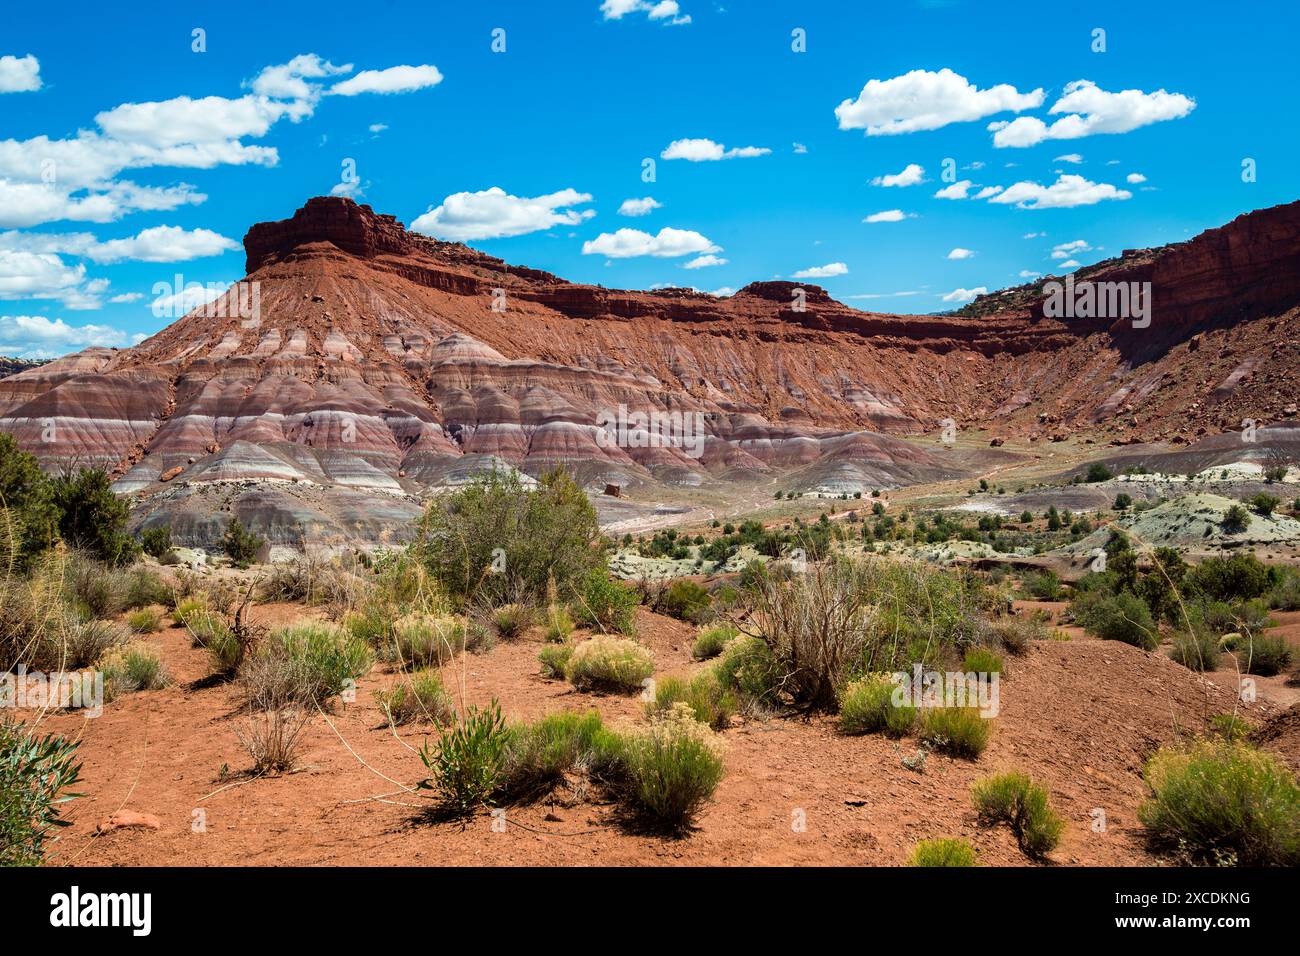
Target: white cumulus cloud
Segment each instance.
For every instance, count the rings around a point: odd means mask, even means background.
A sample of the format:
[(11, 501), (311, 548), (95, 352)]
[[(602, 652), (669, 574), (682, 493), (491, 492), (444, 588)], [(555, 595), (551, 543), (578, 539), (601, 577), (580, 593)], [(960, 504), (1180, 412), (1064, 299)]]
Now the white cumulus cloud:
[(1092, 248), (1087, 241), (1080, 239), (1058, 244), (1053, 247), (1051, 254), (1051, 259), (1061, 260), (1069, 258), (1074, 255), (1086, 252), (1092, 251)]
[(629, 228), (621, 228), (613, 233), (603, 233), (583, 244), (582, 251), (583, 255), (602, 255), (612, 259), (617, 259), (647, 256), (666, 258), (695, 254), (706, 254), (720, 252), (721, 248), (696, 231), (664, 227), (656, 235)]
[(809, 278), (828, 278), (846, 274), (850, 271), (844, 262), (833, 262), (825, 265), (812, 267), (795, 272), (792, 277), (798, 279)]
[(413, 231), (452, 241), (465, 241), (516, 236), (547, 229), (557, 225), (576, 225), (595, 214), (593, 210), (576, 210), (569, 207), (592, 202), (592, 195), (569, 188), (538, 197), (518, 197), (507, 193), (498, 186), (477, 192), (461, 192), (448, 196), (435, 208), (431, 208), (410, 223)]
[(924, 178), (924, 170), (922, 166), (914, 163), (908, 165), (900, 172), (896, 174), (888, 174), (876, 177), (871, 180), (871, 185), (883, 187), (905, 187), (921, 183)]
[(911, 218), (913, 214), (908, 214), (898, 209), (892, 209), (870, 214), (863, 219), (863, 222), (870, 223), (895, 222), (901, 221), (907, 218)]
[(1065, 85), (1063, 96), (1052, 105), (1048, 114), (1061, 116), (1049, 125), (1036, 117), (1019, 117), (1012, 121), (989, 124), (989, 129), (994, 131), (994, 145), (998, 147), (1028, 147), (1047, 140), (1069, 140), (1096, 134), (1118, 134), (1156, 123), (1185, 117), (1196, 107), (1195, 101), (1187, 96), (1162, 89), (1149, 93), (1134, 89), (1112, 92), (1105, 91), (1089, 80), (1077, 80)]
[(855, 99), (845, 99), (835, 110), (840, 129), (865, 129), (867, 135), (890, 135), (938, 129), (951, 123), (973, 121), (1001, 112), (1016, 112), (1041, 106), (1045, 94), (1040, 88), (1023, 94), (1010, 85), (1004, 84), (981, 90), (960, 75), (947, 68), (934, 72), (918, 69), (888, 80), (869, 80)]
[(737, 158), (749, 158), (766, 155), (771, 152), (770, 148), (750, 146), (728, 149), (723, 145), (706, 138), (686, 138), (672, 141), (659, 155), (665, 160), (681, 159), (693, 162), (714, 161)]
[(364, 70), (349, 78), (333, 85), (329, 91), (331, 95), (351, 96), (370, 93), (379, 94), (406, 93), (435, 86), (443, 81), (443, 76), (435, 65), (400, 65), (380, 70)]
[(1025, 209), (1068, 208), (1090, 205), (1109, 200), (1128, 200), (1133, 194), (1109, 184), (1092, 182), (1081, 176), (1070, 174), (1061, 174), (1053, 185), (1046, 186), (1030, 181), (1017, 182), (987, 201), (997, 204), (1012, 204)]
[(616, 212), (621, 215), (631, 217), (644, 216), (657, 209), (662, 208), (662, 204), (652, 197), (630, 198), (623, 201)]
[(726, 265), (729, 260), (710, 254), (702, 255), (683, 264), (683, 268), (690, 269), (695, 269)]
[(944, 302), (961, 303), (966, 303), (974, 300), (977, 296), (987, 294), (987, 288), (982, 286), (971, 289), (959, 288), (941, 296)]
[(948, 253), (946, 258), (950, 260), (961, 260), (970, 258), (976, 255), (974, 251), (960, 247), (955, 247)]
[(11, 55), (0, 56), (0, 93), (27, 92), (39, 90), (42, 84), (39, 74), (39, 62), (35, 56), (29, 54), (21, 58)]
[(52, 320), (44, 316), (19, 315), (15, 316), (0, 316), (0, 343), (4, 343), (6, 351), (13, 351), (21, 358), (45, 359), (91, 346), (112, 347), (124, 347), (140, 340), (142, 336), (133, 336), (122, 330), (108, 326), (91, 324), (76, 326), (70, 325), (60, 318)]

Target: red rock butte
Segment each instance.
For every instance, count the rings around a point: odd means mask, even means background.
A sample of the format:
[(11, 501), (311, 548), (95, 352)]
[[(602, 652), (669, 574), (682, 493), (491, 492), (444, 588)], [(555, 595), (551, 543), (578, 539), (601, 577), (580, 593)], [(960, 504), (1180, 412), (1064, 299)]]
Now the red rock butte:
[[(279, 542), (402, 539), (425, 493), (504, 462), (532, 475), (564, 463), (590, 488), (743, 482), (790, 474), (791, 486), (853, 492), (962, 475), (941, 446), (897, 437), (939, 432), (941, 422), (1036, 440), (1085, 433), (1100, 441), (1187, 440), (1240, 426), (1242, 417), (1275, 422), (1295, 413), (1300, 334), (1300, 202), (1250, 213), (1175, 246), (1133, 251), (1075, 272), (1075, 282), (1150, 282), (1152, 322), (1138, 329), (1130, 318), (1045, 318), (1043, 280), (983, 297), (953, 314), (906, 316), (858, 311), (805, 284), (758, 281), (723, 299), (685, 289), (622, 291), (580, 284), (407, 231), (396, 219), (344, 198), (317, 197), (284, 221), (255, 224), (245, 236), (247, 278), (217, 299), (128, 350), (92, 348), (0, 380), (0, 426), (48, 465), (93, 464), (110, 470), (120, 491), (138, 494), (140, 521), (170, 524), (181, 543), (211, 543), (234, 513)], [(603, 441), (596, 422), (619, 411), (700, 414), (706, 434), (698, 455), (670, 443)]]

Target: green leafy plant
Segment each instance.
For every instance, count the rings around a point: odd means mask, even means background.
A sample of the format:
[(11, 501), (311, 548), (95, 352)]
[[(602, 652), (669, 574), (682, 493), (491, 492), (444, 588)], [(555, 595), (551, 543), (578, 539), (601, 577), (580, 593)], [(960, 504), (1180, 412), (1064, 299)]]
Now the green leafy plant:
[(247, 568), (255, 561), (259, 551), (265, 543), (264, 538), (246, 529), (238, 517), (233, 517), (230, 522), (222, 539), (222, 549), (236, 568)]
[(5, 717), (0, 720), (0, 866), (24, 866), (40, 864), (45, 858), (49, 845), (57, 839), (56, 831), (71, 824), (60, 815), (62, 805), (82, 794), (69, 792), (79, 781), (82, 765), (77, 759), (77, 743), (52, 734), (38, 738), (24, 724)]
[(920, 737), (935, 750), (971, 760), (977, 759), (987, 746), (993, 730), (993, 720), (983, 716), (977, 707), (946, 707), (924, 708), (921, 713)]
[(506, 767), (507, 749), (510, 739), (499, 705), (495, 699), (486, 708), (471, 706), (459, 721), (442, 731), (436, 743), (425, 742), (418, 755), (431, 775), (418, 783), (419, 788), (433, 791), (447, 810), (457, 814), (467, 814), (489, 802), (502, 781)]
[(738, 635), (738, 630), (731, 624), (720, 624), (702, 630), (697, 637), (692, 647), (692, 656), (697, 660), (704, 660), (716, 657), (721, 654), (727, 643)]
[(1064, 820), (1051, 808), (1047, 791), (1034, 783), (1028, 775), (1020, 772), (1009, 772), (990, 777), (973, 786), (972, 794), (979, 821), (983, 825), (1008, 824), (1015, 836), (1022, 852), (1033, 859), (1041, 859), (1058, 845), (1065, 826)]
[(909, 860), (909, 865), (916, 867), (972, 867), (976, 865), (976, 856), (974, 848), (966, 841), (958, 838), (936, 838), (918, 842)]

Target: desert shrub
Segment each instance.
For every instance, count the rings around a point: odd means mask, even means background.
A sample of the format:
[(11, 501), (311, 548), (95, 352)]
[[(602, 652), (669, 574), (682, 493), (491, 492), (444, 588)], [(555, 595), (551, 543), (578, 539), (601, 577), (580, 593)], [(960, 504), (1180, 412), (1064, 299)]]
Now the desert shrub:
[(494, 700), (485, 708), (470, 707), (460, 720), (441, 731), (438, 741), (432, 745), (426, 741), (418, 754), (431, 776), (417, 784), (420, 788), (433, 791), (446, 810), (460, 814), (468, 813), (488, 802), (501, 783), (506, 769), (508, 746), (512, 735), (508, 732), (498, 703)]
[(721, 654), (726, 644), (738, 635), (738, 630), (731, 624), (720, 624), (702, 630), (698, 635), (692, 647), (692, 656), (697, 660), (704, 660), (716, 657)]
[(1268, 568), (1252, 554), (1241, 553), (1222, 558), (1216, 557), (1208, 558), (1188, 571), (1185, 577), (1184, 591), (1222, 601), (1233, 601), (1259, 597), (1269, 589), (1271, 583)]
[(986, 628), (989, 642), (1002, 648), (1013, 655), (1022, 656), (1028, 652), (1033, 641), (1047, 639), (1048, 635), (1047, 627), (1042, 617), (1013, 615), (995, 619), (987, 623)]
[(1037, 572), (1032, 572), (1026, 575), (1023, 580), (1023, 586), (1026, 593), (1040, 600), (1055, 601), (1060, 599), (1061, 593), (1061, 583), (1055, 572), (1048, 569)]
[(23, 572), (32, 566), (38, 556), (47, 550), (58, 537), (59, 514), (53, 502), (51, 484), (34, 456), (19, 449), (12, 435), (0, 431), (0, 537), (5, 543), (6, 557), (13, 559), (15, 571)]
[(1065, 826), (1064, 820), (1051, 808), (1047, 791), (1034, 783), (1026, 773), (1008, 772), (985, 779), (973, 787), (972, 794), (979, 821), (982, 825), (1008, 824), (1016, 838), (1021, 851), (1031, 858), (1040, 859), (1058, 845)]
[(990, 649), (982, 647), (972, 647), (967, 651), (963, 660), (963, 671), (982, 674), (1002, 673), (1004, 663), (1002, 657)]
[(779, 666), (766, 642), (757, 637), (742, 636), (734, 639), (726, 645), (715, 667), (715, 672), (722, 686), (735, 691), (740, 701), (750, 710), (765, 711), (777, 705), (781, 678)]
[(538, 794), (552, 787), (567, 773), (577, 769), (585, 769), (601, 739), (607, 735), (598, 712), (593, 710), (585, 713), (569, 711), (551, 713), (532, 723), (509, 727), (500, 785), (501, 794), (517, 799)]
[(1152, 794), (1150, 799), (1139, 807), (1138, 816), (1155, 847), (1176, 851), (1198, 862), (1227, 863), (1248, 866), (1300, 866), (1300, 787), (1287, 767), (1275, 756), (1246, 745), (1220, 741), (1200, 741), (1183, 750), (1166, 748), (1157, 752), (1146, 765), (1144, 776)]
[(258, 552), (265, 543), (264, 538), (245, 528), (238, 517), (231, 518), (221, 542), (223, 551), (235, 568), (248, 568), (256, 559)]
[(585, 626), (604, 631), (628, 634), (633, 634), (637, 599), (636, 594), (613, 579), (603, 570), (595, 570), (590, 573), (580, 594), (573, 604), (574, 617)]
[(985, 749), (992, 734), (993, 721), (982, 716), (978, 707), (926, 707), (921, 714), (920, 737), (937, 751), (972, 760), (978, 758)]
[(289, 704), (316, 705), (343, 692), (350, 683), (367, 672), (374, 660), (369, 646), (353, 637), (338, 626), (321, 622), (303, 621), (276, 631), (239, 665), (238, 675), (250, 704), (257, 709), (274, 710)]
[(1194, 627), (1191, 631), (1180, 632), (1174, 635), (1170, 657), (1176, 662), (1194, 671), (1213, 671), (1218, 668), (1222, 654), (1218, 641), (1211, 632)]
[(474, 654), (483, 654), (491, 650), (496, 645), (496, 633), (479, 620), (470, 619), (465, 622), (465, 651)]
[(542, 647), (538, 655), (541, 666), (542, 676), (550, 678), (563, 679), (569, 660), (573, 653), (574, 645), (568, 641), (557, 644), (548, 644)]
[(974, 848), (966, 841), (958, 838), (937, 838), (918, 842), (909, 860), (909, 865), (916, 867), (972, 867), (976, 865), (976, 856)]
[(260, 585), (260, 595), (263, 600), (328, 605), (334, 610), (352, 609), (362, 600), (363, 580), (317, 553), (309, 551), (290, 560), (273, 562), (266, 569)]
[(1103, 639), (1119, 641), (1148, 650), (1154, 650), (1158, 645), (1158, 632), (1148, 607), (1140, 598), (1129, 592), (1114, 594), (1094, 591), (1080, 594), (1071, 602), (1070, 610), (1074, 620), (1090, 633)]
[(711, 599), (708, 591), (698, 583), (685, 579), (680, 579), (673, 582), (664, 593), (660, 600), (658, 610), (678, 619), (699, 623), (704, 620), (711, 606)]
[(1266, 492), (1261, 491), (1251, 498), (1247, 503), (1252, 510), (1265, 517), (1271, 517), (1274, 511), (1281, 503), (1279, 498)]
[(564, 606), (552, 603), (548, 606), (544, 626), (544, 640), (553, 643), (562, 643), (568, 640), (574, 629), (574, 622), (569, 612)]
[(1274, 568), (1277, 578), (1276, 582), (1266, 595), (1267, 603), (1270, 608), (1282, 611), (1289, 611), (1300, 610), (1300, 572), (1293, 568)]
[(1085, 481), (1091, 483), (1095, 483), (1107, 481), (1114, 477), (1114, 474), (1106, 464), (1101, 462), (1094, 462), (1088, 468), (1085, 477)]
[(130, 507), (111, 490), (109, 478), (104, 471), (97, 469), (83, 469), (74, 474), (59, 475), (50, 481), (51, 500), (57, 510), (60, 536), (71, 548), (82, 550), (97, 560), (116, 566), (130, 564), (140, 553), (139, 544), (126, 531)]
[(166, 525), (157, 525), (142, 530), (140, 536), (140, 543), (144, 552), (154, 558), (160, 560), (173, 548), (170, 526)]
[(899, 706), (894, 703), (893, 696), (897, 686), (888, 676), (877, 674), (858, 679), (847, 685), (840, 696), (840, 726), (842, 731), (849, 734), (861, 734), (881, 731), (891, 737), (902, 737), (911, 730), (917, 718), (917, 709), (909, 704)]
[(1219, 713), (1211, 716), (1207, 722), (1208, 729), (1213, 733), (1230, 742), (1237, 743), (1245, 740), (1255, 728), (1251, 723), (1239, 715), (1231, 713)]
[(1237, 659), (1246, 673), (1262, 676), (1273, 676), (1288, 668), (1294, 659), (1294, 653), (1284, 635), (1254, 634), (1246, 637), (1245, 641), (1236, 648)]
[(497, 633), (504, 639), (509, 640), (517, 637), (524, 633), (534, 622), (534, 610), (526, 605), (511, 603), (496, 608), (492, 613), (492, 621)]
[(82, 764), (77, 760), (77, 743), (54, 735), (37, 736), (24, 724), (5, 717), (0, 719), (0, 866), (34, 866), (43, 862), (48, 846), (56, 840), (55, 831), (71, 824), (60, 816), (62, 804), (80, 794), (68, 792), (79, 782)]
[(678, 677), (665, 677), (655, 681), (655, 699), (647, 705), (647, 712), (651, 717), (665, 713), (678, 703), (683, 703), (688, 706), (697, 721), (716, 730), (724, 729), (733, 715), (737, 712), (738, 702), (734, 691), (723, 686), (713, 668), (706, 668), (688, 680)]
[(625, 692), (638, 689), (654, 670), (653, 658), (649, 650), (632, 640), (598, 636), (575, 645), (565, 668), (565, 676), (578, 689), (599, 689)]
[(99, 618), (113, 617), (126, 609), (128, 575), (93, 559), (87, 554), (69, 553), (62, 568), (65, 600), (88, 615)]
[(64, 619), (48, 632), (50, 645), (44, 656), (59, 669), (75, 669), (90, 666), (110, 651), (128, 641), (128, 632), (115, 623), (100, 620), (78, 621)]
[(438, 616), (416, 612), (400, 618), (393, 625), (393, 650), (398, 661), (415, 668), (426, 668), (451, 662), (465, 648), (466, 626), (462, 619), (446, 615)]
[(112, 650), (99, 661), (96, 667), (104, 673), (106, 697), (111, 700), (122, 694), (145, 690), (161, 689), (169, 684), (170, 680), (157, 649), (145, 642), (133, 642)]
[(205, 600), (198, 596), (190, 596), (179, 600), (171, 612), (173, 620), (176, 624), (188, 627), (191, 618), (208, 612)]
[(689, 707), (682, 702), (652, 720), (647, 728), (629, 734), (624, 738), (628, 797), (636, 809), (666, 828), (681, 829), (688, 826), (703, 803), (711, 797), (723, 775), (722, 744), (720, 738), (706, 726), (695, 720)]
[(367, 602), (344, 616), (343, 626), (355, 637), (366, 642), (380, 651), (390, 648), (394, 641), (394, 611), (378, 602)]
[(172, 589), (155, 573), (142, 565), (136, 565), (124, 573), (123, 604), (126, 609), (136, 609), (153, 606), (168, 607), (172, 600)]
[(286, 773), (295, 769), (302, 736), (309, 723), (310, 715), (299, 707), (286, 706), (265, 710), (258, 710), (248, 715), (243, 726), (236, 725), (235, 732), (241, 745), (253, 760), (252, 773), (257, 774)]
[(395, 684), (386, 691), (374, 691), (374, 697), (389, 724), (399, 725), (415, 721), (431, 721), (441, 725), (450, 724), (455, 716), (451, 697), (444, 687), (440, 673), (435, 670), (424, 670), (415, 673)]
[(160, 612), (152, 608), (143, 608), (128, 614), (126, 620), (127, 626), (134, 632), (138, 634), (148, 634), (160, 630), (162, 617)]
[(527, 489), (518, 473), (492, 471), (454, 492), (432, 500), (420, 522), (413, 552), (455, 600), (462, 602), (474, 596), (493, 606), (514, 600), (539, 605), (545, 601), (549, 582), (566, 598), (581, 591), (589, 573), (605, 568), (596, 513), (585, 493), (562, 468), (542, 475), (535, 490)]

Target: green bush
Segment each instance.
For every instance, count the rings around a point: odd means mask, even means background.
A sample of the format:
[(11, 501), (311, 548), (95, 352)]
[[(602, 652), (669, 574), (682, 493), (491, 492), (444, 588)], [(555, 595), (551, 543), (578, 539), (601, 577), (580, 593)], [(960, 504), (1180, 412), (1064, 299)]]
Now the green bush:
[(624, 754), (629, 798), (636, 809), (668, 829), (679, 830), (688, 826), (704, 802), (711, 797), (723, 775), (722, 742), (714, 732), (694, 719), (687, 705), (679, 703), (652, 722), (647, 728), (628, 735), (624, 740)]
[(525, 632), (534, 622), (534, 613), (533, 609), (522, 604), (512, 603), (497, 607), (492, 613), (493, 624), (498, 634), (504, 639), (508, 640), (516, 638)]
[(780, 675), (779, 666), (766, 642), (757, 637), (740, 636), (727, 643), (720, 657), (715, 670), (722, 687), (736, 691), (739, 700), (751, 709), (768, 710), (777, 704), (780, 685)]
[(53, 735), (37, 737), (24, 724), (5, 717), (0, 719), (0, 866), (31, 866), (43, 863), (48, 846), (56, 840), (55, 831), (71, 822), (61, 817), (61, 804), (81, 795), (68, 791), (79, 782), (82, 764), (76, 760), (78, 743)]
[(967, 841), (957, 838), (937, 838), (918, 842), (909, 860), (909, 865), (916, 867), (972, 867), (976, 865), (976, 855), (974, 849)]
[(564, 679), (567, 666), (573, 652), (574, 646), (571, 642), (566, 641), (558, 644), (548, 644), (544, 645), (538, 655), (541, 666), (542, 676), (550, 678)]
[(1095, 483), (1107, 481), (1114, 477), (1114, 473), (1103, 462), (1094, 462), (1089, 467), (1086, 473), (1085, 480), (1090, 483)]
[(320, 703), (343, 692), (354, 681), (369, 671), (373, 661), (371, 648), (336, 625), (312, 621), (303, 621), (276, 631), (240, 664), (238, 676), (251, 703), (258, 709), (271, 710), (293, 703), (309, 705)]
[(1059, 578), (1054, 571), (1046, 569), (1039, 572), (1032, 572), (1026, 575), (1023, 580), (1023, 586), (1026, 593), (1039, 600), (1052, 601), (1059, 600), (1061, 595), (1061, 584)]
[(711, 607), (711, 599), (708, 591), (698, 583), (685, 579), (680, 579), (673, 582), (664, 593), (659, 603), (659, 610), (675, 618), (698, 623), (704, 619)]
[(1008, 772), (988, 778), (973, 786), (972, 795), (980, 823), (984, 825), (1007, 823), (1015, 836), (1021, 851), (1031, 858), (1040, 859), (1057, 847), (1065, 826), (1064, 820), (1051, 809), (1047, 790), (1034, 784), (1026, 773)]
[(455, 714), (450, 694), (446, 691), (439, 672), (435, 670), (424, 670), (415, 673), (395, 684), (388, 691), (374, 691), (374, 697), (387, 721), (394, 725), (400, 725), (416, 721), (431, 721), (441, 725), (448, 725), (454, 720)]
[(574, 629), (574, 623), (571, 615), (564, 606), (552, 603), (548, 606), (544, 628), (544, 640), (551, 643), (562, 643), (568, 640)]
[(171, 681), (164, 667), (157, 649), (145, 642), (134, 642), (110, 651), (97, 665), (104, 675), (106, 697), (111, 700), (122, 694), (145, 690), (155, 690), (165, 688)]
[(847, 734), (858, 734), (882, 732), (892, 737), (902, 737), (911, 730), (917, 718), (917, 709), (910, 705), (894, 706), (893, 695), (897, 685), (886, 675), (871, 675), (855, 681), (846, 686), (840, 697), (840, 727)]
[(144, 552), (160, 561), (172, 548), (170, 525), (158, 525), (153, 527), (142, 529), (140, 537), (140, 542)]
[(27, 571), (33, 563), (58, 537), (59, 513), (53, 501), (51, 484), (34, 456), (20, 450), (12, 435), (0, 431), (0, 541), (4, 539), (19, 572)]
[(393, 625), (393, 651), (398, 661), (414, 668), (427, 668), (451, 662), (465, 649), (466, 627), (462, 619), (447, 615), (437, 615), (422, 613), (412, 613), (399, 618)]
[(654, 700), (647, 704), (647, 712), (651, 717), (670, 711), (675, 704), (683, 703), (688, 706), (697, 721), (716, 730), (725, 728), (739, 707), (734, 690), (722, 687), (714, 668), (706, 668), (689, 680), (678, 677), (666, 677), (656, 681)]
[(1247, 502), (1251, 509), (1265, 517), (1271, 517), (1274, 511), (1281, 503), (1280, 499), (1266, 492), (1259, 492)]
[(1001, 673), (1004, 665), (1003, 658), (992, 650), (981, 647), (972, 647), (966, 652), (963, 662), (963, 670), (968, 673), (987, 674)]
[(84, 469), (74, 474), (64, 474), (51, 480), (51, 499), (59, 515), (59, 534), (70, 547), (82, 550), (97, 559), (113, 566), (128, 565), (140, 554), (139, 544), (126, 531), (129, 514), (129, 505), (111, 491), (109, 478), (104, 471), (97, 469)]
[(417, 784), (420, 788), (433, 791), (447, 811), (459, 814), (466, 814), (489, 802), (502, 781), (506, 768), (507, 750), (511, 735), (506, 728), (499, 704), (495, 700), (486, 708), (471, 707), (458, 722), (441, 731), (438, 741), (432, 746), (426, 741), (418, 754), (431, 776)]
[(1219, 666), (1222, 654), (1218, 640), (1209, 632), (1202, 629), (1194, 628), (1188, 632), (1180, 632), (1174, 635), (1171, 657), (1175, 662), (1195, 671), (1215, 671)]
[(162, 617), (160, 612), (152, 608), (142, 608), (127, 615), (126, 622), (129, 629), (138, 634), (149, 634), (160, 630)]
[(595, 570), (590, 573), (580, 596), (573, 604), (575, 618), (585, 626), (609, 632), (633, 634), (637, 601), (635, 593), (609, 577), (608, 573), (603, 570)]
[(454, 599), (462, 603), (473, 597), (493, 606), (519, 600), (538, 606), (545, 604), (551, 586), (564, 600), (581, 593), (591, 572), (605, 570), (604, 556), (598, 546), (601, 538), (595, 512), (585, 493), (562, 468), (542, 475), (535, 490), (528, 490), (518, 472), (492, 472), (451, 493), (431, 500), (420, 523), (413, 552)]
[(1240, 553), (1224, 558), (1209, 558), (1189, 570), (1185, 577), (1185, 591), (1190, 594), (1199, 594), (1216, 600), (1227, 601), (1243, 600), (1259, 597), (1267, 592), (1271, 583), (1268, 568), (1252, 554)]
[(1251, 723), (1239, 715), (1231, 713), (1219, 713), (1211, 716), (1207, 722), (1209, 730), (1226, 740), (1235, 743), (1245, 741), (1255, 728)]
[(701, 631), (697, 637), (692, 647), (692, 656), (697, 660), (711, 659), (720, 655), (728, 642), (739, 635), (739, 631), (731, 624), (719, 624)]
[(1146, 765), (1144, 776), (1153, 796), (1138, 809), (1138, 816), (1154, 846), (1181, 853), (1198, 862), (1252, 866), (1300, 866), (1300, 788), (1290, 770), (1275, 756), (1244, 745), (1221, 741), (1201, 741), (1184, 750), (1162, 748)]
[(258, 552), (266, 542), (264, 538), (246, 529), (238, 517), (233, 517), (228, 525), (222, 540), (222, 549), (236, 568), (248, 568), (256, 559)]
[(1071, 603), (1070, 609), (1074, 620), (1090, 633), (1106, 640), (1114, 640), (1152, 651), (1159, 645), (1158, 632), (1148, 607), (1142, 599), (1131, 593), (1108, 594), (1100, 591), (1092, 591), (1078, 595)]
[(1254, 634), (1248, 636), (1245, 642), (1236, 648), (1237, 659), (1246, 673), (1262, 676), (1273, 676), (1288, 668), (1294, 659), (1294, 653), (1284, 635)]
[(107, 566), (84, 553), (70, 553), (63, 564), (64, 597), (67, 601), (87, 615), (98, 618), (107, 618), (118, 614), (126, 608), (127, 577), (123, 572)]
[(574, 648), (565, 668), (565, 676), (578, 689), (612, 690), (618, 692), (634, 691), (642, 686), (643, 681), (650, 677), (654, 670), (653, 658), (649, 650), (632, 640), (598, 636), (577, 644)]
[(972, 760), (977, 759), (987, 746), (993, 730), (993, 720), (982, 716), (979, 708), (950, 706), (922, 709), (920, 737), (937, 751)]
[(552, 713), (532, 723), (510, 727), (500, 788), (504, 795), (517, 799), (546, 791), (560, 781), (565, 774), (578, 769), (586, 769), (592, 762), (592, 756), (609, 732), (604, 729), (599, 713), (593, 710), (585, 713), (567, 711)]
[(1235, 504), (1226, 509), (1221, 525), (1225, 532), (1232, 534), (1241, 533), (1247, 530), (1252, 520), (1248, 511), (1239, 504)]
[(157, 574), (142, 566), (137, 565), (126, 572), (123, 599), (124, 608), (137, 609), (156, 605), (166, 607), (173, 602), (173, 591)]

